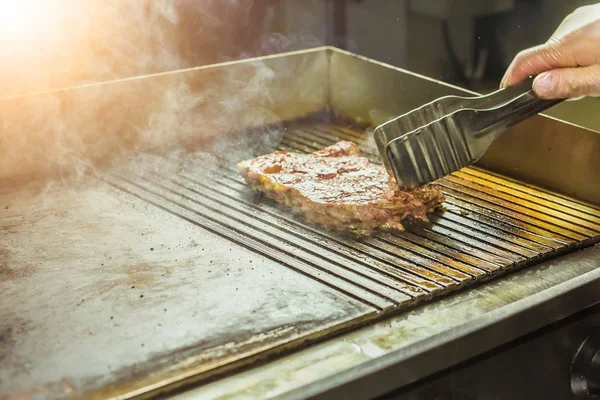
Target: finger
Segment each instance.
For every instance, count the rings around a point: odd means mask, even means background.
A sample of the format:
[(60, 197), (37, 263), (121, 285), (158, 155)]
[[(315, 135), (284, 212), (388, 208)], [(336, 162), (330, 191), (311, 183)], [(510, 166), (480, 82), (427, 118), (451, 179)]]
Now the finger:
[(501, 82), (501, 87), (513, 86), (523, 81), (531, 76), (535, 76), (541, 73), (555, 68), (574, 67), (578, 66), (577, 62), (566, 44), (564, 39), (551, 39), (546, 44), (534, 47), (519, 53), (512, 62)]
[(533, 89), (539, 98), (552, 99), (562, 99), (575, 98), (583, 96), (600, 96), (600, 64), (587, 67), (565, 68), (544, 72), (536, 77), (533, 84)]
[(537, 56), (539, 54), (543, 51), (544, 45), (540, 45), (520, 52), (517, 54), (509, 66), (501, 82), (500, 87), (504, 88), (506, 87), (515, 85), (523, 81), (530, 76), (536, 75), (533, 71), (538, 71), (537, 73), (543, 72), (552, 69), (546, 64), (540, 62), (544, 59)]

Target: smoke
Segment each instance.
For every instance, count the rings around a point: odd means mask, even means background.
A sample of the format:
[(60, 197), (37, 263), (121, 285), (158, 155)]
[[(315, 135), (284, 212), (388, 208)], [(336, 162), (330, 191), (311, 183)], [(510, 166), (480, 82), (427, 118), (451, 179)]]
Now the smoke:
[[(44, 29), (15, 38), (0, 37), (1, 43), (8, 44), (0, 49), (0, 89), (3, 96), (88, 84), (81, 88), (0, 99), (0, 182), (16, 183), (38, 178), (56, 177), (60, 179), (83, 177), (90, 173), (101, 175), (105, 168), (137, 153), (149, 151), (163, 153), (181, 147), (194, 151), (210, 142), (214, 153), (231, 162), (272, 149), (281, 137), (282, 112), (291, 96), (319, 97), (318, 93), (304, 93), (302, 87), (290, 87), (289, 94), (272, 96), (269, 89), (281, 79), (292, 78), (298, 71), (277, 70), (260, 60), (230, 68), (166, 74), (146, 79), (130, 79), (126, 78), (224, 61), (321, 45), (321, 41), (310, 34), (310, 23), (291, 34), (281, 27), (281, 10), (286, 1), (216, 0), (154, 0), (150, 2), (133, 0), (54, 0), (55, 6)], [(253, 135), (235, 136), (241, 127), (264, 127)], [(302, 13), (308, 21), (314, 21), (309, 8)], [(91, 83), (118, 80), (98, 85)]]

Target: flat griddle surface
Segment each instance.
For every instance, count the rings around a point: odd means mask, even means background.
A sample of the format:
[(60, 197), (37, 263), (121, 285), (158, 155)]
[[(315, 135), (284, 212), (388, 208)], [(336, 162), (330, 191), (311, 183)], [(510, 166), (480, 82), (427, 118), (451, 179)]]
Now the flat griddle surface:
[[(76, 185), (58, 185), (35, 195), (25, 190), (0, 196), (0, 295), (0, 396), (18, 393), (42, 397), (132, 395), (192, 378), (204, 378), (242, 366), (244, 362), (295, 349), (309, 339), (317, 339), (466, 286), (598, 241), (600, 229), (600, 213), (598, 208), (472, 167), (439, 182), (448, 197), (445, 212), (434, 217), (431, 224), (411, 227), (408, 232), (382, 232), (359, 240), (323, 231), (302, 221), (249, 189), (231, 165), (221, 166), (214, 158), (198, 155), (184, 158), (150, 157), (109, 174), (102, 181)], [(292, 151), (313, 151), (340, 140), (352, 140), (363, 146), (364, 154), (377, 161), (377, 155), (369, 133), (323, 123), (297, 122), (287, 126), (279, 148)]]

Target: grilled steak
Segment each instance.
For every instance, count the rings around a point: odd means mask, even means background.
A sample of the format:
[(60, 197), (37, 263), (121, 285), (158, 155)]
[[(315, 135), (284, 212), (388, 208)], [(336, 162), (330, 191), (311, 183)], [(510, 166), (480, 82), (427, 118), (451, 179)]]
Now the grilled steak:
[(411, 191), (401, 191), (382, 165), (371, 164), (368, 159), (361, 157), (359, 147), (354, 142), (339, 142), (331, 146), (309, 154), (301, 154), (279, 151), (238, 163), (238, 167), (249, 185), (297, 213), (304, 215), (307, 220), (319, 224), (328, 229), (341, 230), (350, 230), (356, 233), (365, 234), (376, 228), (389, 228), (402, 229), (401, 221), (408, 217), (427, 221), (426, 214), (432, 211), (444, 201), (444, 197), (437, 187), (430, 185)]

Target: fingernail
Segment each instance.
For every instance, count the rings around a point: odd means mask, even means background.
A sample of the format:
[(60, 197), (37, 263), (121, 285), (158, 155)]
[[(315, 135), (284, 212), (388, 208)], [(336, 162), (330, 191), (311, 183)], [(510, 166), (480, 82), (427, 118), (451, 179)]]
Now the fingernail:
[(545, 73), (540, 75), (534, 80), (533, 87), (534, 91), (540, 96), (548, 96), (553, 94), (556, 84), (556, 80), (553, 75), (554, 74), (549, 73)]

